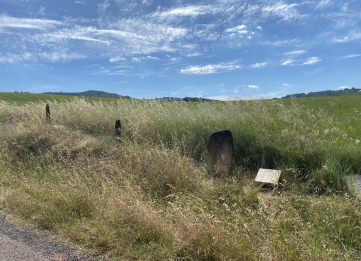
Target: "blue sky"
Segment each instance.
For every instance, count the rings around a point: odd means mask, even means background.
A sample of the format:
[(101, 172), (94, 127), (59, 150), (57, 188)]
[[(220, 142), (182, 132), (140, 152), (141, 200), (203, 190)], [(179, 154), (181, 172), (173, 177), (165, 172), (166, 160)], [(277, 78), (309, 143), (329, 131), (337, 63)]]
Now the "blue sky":
[(353, 87), (361, 88), (361, 0), (321, 0), (317, 1), (213, 0), (204, 1), (186, 0), (43, 0), (0, 0), (0, 92), (26, 91), (36, 93), (52, 91), (74, 92), (90, 90), (101, 90), (130, 96), (135, 98), (176, 97), (194, 96), (221, 99), (237, 96), (243, 98), (258, 96), (278, 97), (293, 93), (340, 89)]

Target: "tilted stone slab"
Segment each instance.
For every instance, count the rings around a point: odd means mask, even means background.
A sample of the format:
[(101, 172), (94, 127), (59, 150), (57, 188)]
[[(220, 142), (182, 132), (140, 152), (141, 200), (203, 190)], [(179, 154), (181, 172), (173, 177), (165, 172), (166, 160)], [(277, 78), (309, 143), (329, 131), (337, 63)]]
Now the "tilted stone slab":
[(258, 182), (265, 183), (278, 184), (281, 173), (281, 170), (265, 169), (260, 168), (256, 177), (255, 181)]
[(361, 195), (361, 175), (349, 175), (351, 176), (347, 176), (346, 179), (348, 185), (351, 189), (355, 189), (356, 195), (357, 193), (360, 197)]
[(220, 174), (229, 172), (233, 159), (234, 154), (234, 150), (233, 137), (231, 131), (227, 130), (216, 132), (211, 134), (208, 146), (208, 150), (212, 167), (215, 172)]

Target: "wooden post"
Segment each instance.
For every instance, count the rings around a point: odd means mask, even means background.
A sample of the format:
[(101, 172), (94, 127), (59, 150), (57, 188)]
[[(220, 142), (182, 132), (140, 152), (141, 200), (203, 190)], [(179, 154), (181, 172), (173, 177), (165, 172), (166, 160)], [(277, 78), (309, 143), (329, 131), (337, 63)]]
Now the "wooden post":
[(115, 125), (115, 135), (118, 137), (122, 136), (121, 135), (121, 124), (120, 120), (116, 120)]
[(48, 123), (51, 123), (50, 110), (49, 104), (46, 104), (46, 118)]
[(230, 169), (233, 159), (234, 154), (234, 150), (233, 137), (231, 131), (227, 130), (216, 132), (211, 134), (208, 146), (208, 150), (212, 167), (216, 174), (221, 174), (228, 173)]

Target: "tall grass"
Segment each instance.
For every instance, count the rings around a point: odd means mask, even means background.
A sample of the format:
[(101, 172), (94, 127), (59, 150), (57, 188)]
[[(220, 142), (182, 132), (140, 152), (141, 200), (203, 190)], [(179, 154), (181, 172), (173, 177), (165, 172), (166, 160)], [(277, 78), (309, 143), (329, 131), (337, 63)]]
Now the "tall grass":
[[(264, 100), (193, 103), (146, 100), (119, 100), (108, 102), (89, 102), (81, 97), (68, 101), (50, 101), (52, 125), (46, 123), (44, 103), (28, 103), (21, 106), (0, 102), (0, 182), (1, 186), (0, 207), (6, 212), (28, 220), (41, 228), (50, 229), (71, 241), (86, 247), (96, 254), (103, 254), (122, 259), (234, 260), (302, 260), (339, 259), (348, 260), (360, 258), (361, 242), (361, 228), (360, 202), (346, 186), (345, 175), (359, 172), (361, 167), (359, 132), (351, 131), (343, 120), (335, 119), (327, 109), (333, 108), (330, 102), (322, 108), (314, 108), (302, 100)], [(210, 133), (225, 129), (232, 130), (235, 143), (235, 160), (230, 175), (216, 178), (212, 174), (207, 154), (207, 144)], [(282, 169), (282, 179), (278, 189), (261, 189), (251, 181), (259, 167)], [(122, 144), (114, 138), (114, 124), (116, 119), (122, 119)], [(355, 112), (352, 116), (355, 122), (360, 116)]]

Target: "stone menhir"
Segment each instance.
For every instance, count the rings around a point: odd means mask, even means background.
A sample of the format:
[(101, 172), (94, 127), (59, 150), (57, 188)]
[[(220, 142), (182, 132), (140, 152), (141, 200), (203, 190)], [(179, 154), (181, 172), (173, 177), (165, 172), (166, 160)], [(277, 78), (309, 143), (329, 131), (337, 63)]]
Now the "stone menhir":
[(120, 120), (116, 120), (115, 125), (115, 135), (118, 137), (122, 136), (121, 135), (121, 124)]
[(231, 131), (227, 130), (216, 132), (211, 134), (208, 146), (208, 150), (212, 167), (214, 171), (218, 174), (223, 174), (229, 172), (233, 159), (234, 154), (234, 150), (233, 137)]
[(51, 123), (50, 111), (50, 107), (49, 104), (46, 104), (46, 119), (48, 123)]

